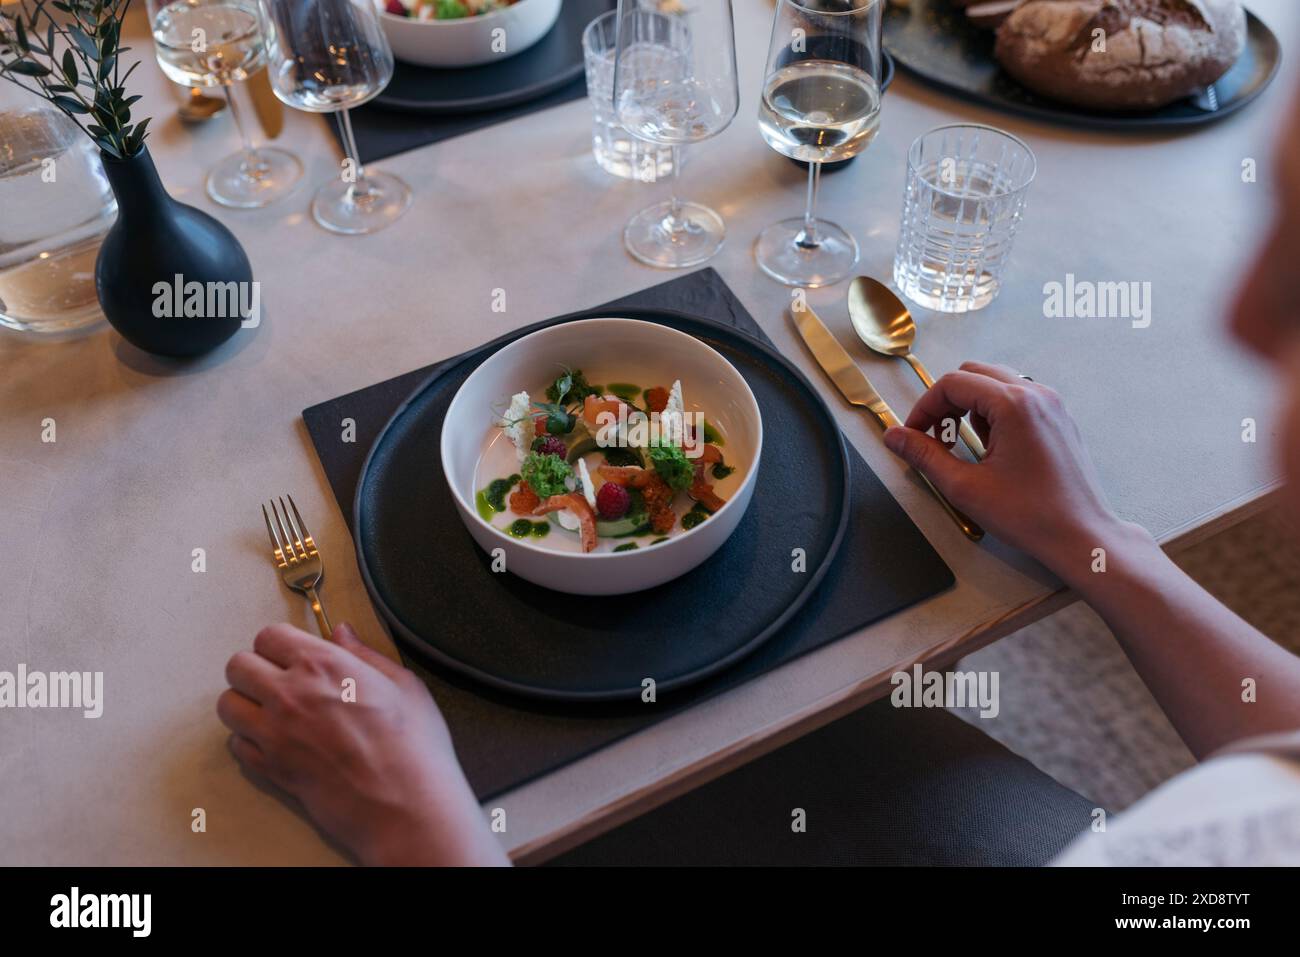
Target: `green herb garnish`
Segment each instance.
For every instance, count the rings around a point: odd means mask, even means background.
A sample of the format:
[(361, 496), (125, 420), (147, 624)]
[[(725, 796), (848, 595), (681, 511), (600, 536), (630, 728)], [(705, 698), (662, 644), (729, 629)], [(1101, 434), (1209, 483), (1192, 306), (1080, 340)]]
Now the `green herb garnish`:
[(546, 389), (546, 397), (552, 403), (565, 405), (582, 402), (589, 395), (597, 395), (601, 394), (598, 388), (588, 382), (581, 370), (567, 370)]
[(555, 403), (535, 403), (535, 407), (540, 411), (546, 414), (546, 431), (553, 435), (561, 435), (571, 433), (576, 423), (576, 417), (562, 405)]
[(731, 475), (736, 469), (720, 462), (714, 464), (712, 470), (712, 474), (715, 479), (720, 480), (724, 479)]
[(612, 550), (615, 552), (624, 552), (634, 550), (638, 548), (637, 542), (629, 542), (624, 544), (619, 545)]
[(651, 462), (655, 470), (674, 491), (682, 491), (690, 487), (694, 480), (694, 464), (679, 447), (672, 445), (656, 445), (648, 450)]
[(569, 489), (565, 482), (574, 474), (571, 466), (558, 455), (545, 455), (534, 452), (529, 452), (521, 468), (522, 477), (539, 497), (544, 500), (552, 496), (568, 493)]
[(460, 0), (435, 0), (435, 19), (455, 19), (464, 18), (470, 16), (468, 7)]

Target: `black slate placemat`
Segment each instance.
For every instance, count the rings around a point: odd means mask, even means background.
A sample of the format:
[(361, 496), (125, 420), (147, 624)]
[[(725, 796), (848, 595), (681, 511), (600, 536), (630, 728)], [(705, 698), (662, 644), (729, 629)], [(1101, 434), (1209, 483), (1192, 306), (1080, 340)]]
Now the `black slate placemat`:
[[(585, 78), (581, 76), (557, 90), (533, 100), (490, 111), (453, 115), (430, 115), (390, 111), (377, 104), (369, 104), (351, 111), (350, 116), (361, 162), (365, 164), (467, 133), (586, 96)], [(338, 123), (332, 118), (326, 117), (331, 131), (343, 149)]]
[[(450, 727), (462, 765), (478, 797), (484, 800), (579, 758), (603, 746), (949, 587), (954, 580), (951, 572), (856, 452), (850, 448), (852, 515), (838, 559), (805, 607), (781, 632), (736, 666), (657, 704), (558, 706), (507, 696), (451, 674), (430, 669), (402, 649), (407, 662), (430, 687)], [(355, 489), (368, 448), (396, 409), (436, 366), (430, 366), (306, 409), (302, 414), (327, 477), (349, 527)], [(705, 268), (605, 305), (613, 311), (622, 306), (671, 309), (728, 323), (766, 342), (766, 336), (714, 270)], [(355, 421), (356, 442), (339, 441), (345, 417)]]
[[(615, 8), (615, 0), (584, 0), (563, 5), (559, 21), (538, 44), (496, 65), (458, 70), (430, 70), (398, 61), (392, 84), (375, 100), (350, 112), (355, 138), (362, 163), (368, 163), (578, 99), (587, 95), (580, 38), (590, 20)], [(420, 92), (431, 87), (450, 100), (489, 98), (496, 103), (508, 89), (512, 100), (520, 90), (536, 92), (570, 76), (574, 77), (554, 89), (530, 99), (534, 92), (526, 92), (520, 102), (498, 105), (466, 106), (463, 110), (442, 109), (426, 111), (429, 99)], [(338, 122), (330, 121), (331, 132), (344, 148)]]

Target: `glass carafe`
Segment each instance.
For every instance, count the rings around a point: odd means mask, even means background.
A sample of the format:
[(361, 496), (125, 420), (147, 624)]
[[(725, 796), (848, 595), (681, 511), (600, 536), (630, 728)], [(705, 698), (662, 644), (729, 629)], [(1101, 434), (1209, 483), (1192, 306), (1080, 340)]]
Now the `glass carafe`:
[(100, 162), (98, 150), (71, 120), (36, 95), (0, 80), (0, 325), (33, 334), (67, 334), (89, 329), (104, 321), (95, 292), (95, 261), (102, 238), (116, 219), (117, 207)]

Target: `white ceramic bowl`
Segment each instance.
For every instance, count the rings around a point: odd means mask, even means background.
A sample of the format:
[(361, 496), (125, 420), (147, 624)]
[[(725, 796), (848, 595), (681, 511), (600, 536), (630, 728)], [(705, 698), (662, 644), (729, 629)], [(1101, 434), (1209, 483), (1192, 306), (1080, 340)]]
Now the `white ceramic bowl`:
[(510, 6), (476, 16), (445, 20), (425, 20), (388, 14), (380, 6), (380, 20), (396, 59), (423, 66), (442, 68), (460, 68), (494, 62), (516, 54), (536, 44), (555, 25), (561, 10), (561, 0), (521, 0)]
[[(507, 570), (533, 583), (562, 592), (584, 595), (624, 594), (656, 586), (687, 573), (713, 554), (736, 529), (750, 502), (760, 462), (763, 424), (757, 403), (745, 379), (718, 352), (692, 336), (655, 323), (617, 318), (577, 320), (555, 325), (516, 340), (489, 357), (463, 383), (448, 408), (439, 444), (445, 478), (463, 522), (483, 550), (504, 549)], [(712, 517), (689, 530), (676, 529), (667, 542), (624, 552), (561, 550), (545, 545), (549, 538), (536, 541), (515, 538), (487, 524), (475, 511), (476, 466), (492, 441), (505, 441), (494, 424), (514, 393), (533, 390), (564, 367), (580, 368), (594, 382), (628, 382), (667, 386), (681, 379), (686, 412), (699, 411), (725, 435), (725, 460), (738, 469), (739, 486), (718, 490), (729, 500)]]

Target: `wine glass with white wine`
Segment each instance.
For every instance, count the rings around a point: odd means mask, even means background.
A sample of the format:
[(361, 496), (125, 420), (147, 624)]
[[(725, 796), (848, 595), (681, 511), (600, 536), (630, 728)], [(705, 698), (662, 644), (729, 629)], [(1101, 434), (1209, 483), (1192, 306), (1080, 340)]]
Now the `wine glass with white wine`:
[(292, 108), (308, 112), (336, 114), (347, 156), (339, 177), (319, 188), (312, 202), (312, 216), (323, 227), (342, 234), (365, 234), (381, 229), (397, 220), (412, 204), (411, 190), (401, 179), (389, 173), (365, 170), (359, 158), (348, 110), (375, 98), (389, 84), (394, 72), (394, 56), (382, 29), (373, 0), (263, 0), (269, 21), (268, 51), (271, 85), (277, 97)]
[(219, 204), (239, 208), (262, 207), (290, 193), (302, 176), (302, 165), (295, 155), (279, 148), (255, 147), (247, 132), (231, 86), (248, 78), (266, 65), (265, 24), (258, 0), (147, 0), (157, 59), (164, 73), (175, 82), (194, 89), (222, 86), (243, 145), (242, 151), (220, 161), (209, 173), (206, 191)]
[(881, 28), (884, 0), (778, 0), (759, 111), (759, 127), (764, 140), (777, 152), (808, 164), (809, 174), (805, 215), (779, 222), (764, 229), (755, 243), (755, 259), (765, 272), (787, 285), (811, 288), (832, 284), (850, 275), (859, 258), (858, 244), (846, 230), (815, 215), (822, 163), (846, 160), (865, 150), (878, 132), (881, 98)]

